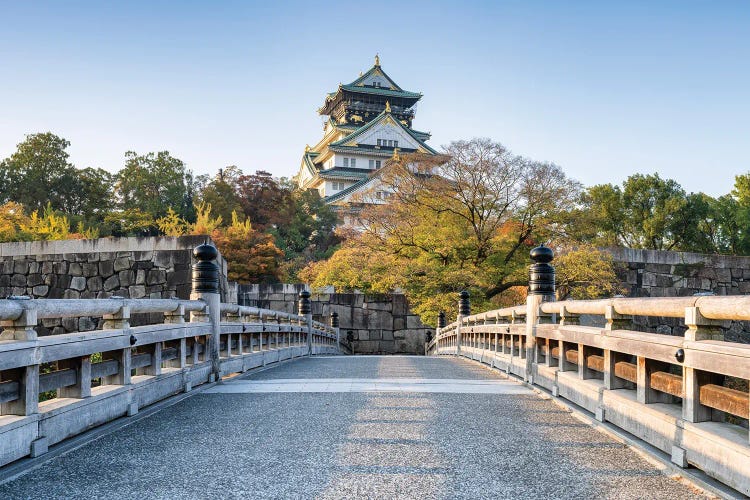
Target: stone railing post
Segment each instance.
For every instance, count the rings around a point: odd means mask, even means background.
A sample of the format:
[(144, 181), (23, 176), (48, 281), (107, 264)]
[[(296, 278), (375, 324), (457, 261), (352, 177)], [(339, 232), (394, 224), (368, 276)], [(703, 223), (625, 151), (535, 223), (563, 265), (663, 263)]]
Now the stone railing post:
[[(707, 372), (702, 372), (688, 366), (683, 366), (683, 388), (684, 396), (682, 406), (683, 419), (688, 422), (712, 421), (715, 412), (710, 408), (700, 403), (700, 386), (713, 383), (721, 385), (723, 377)], [(685, 311), (685, 325), (688, 329), (684, 335), (686, 341), (717, 340), (724, 340), (723, 322), (719, 320), (711, 320), (704, 317), (698, 307), (687, 307)], [(676, 360), (680, 365), (684, 360), (684, 350), (681, 359), (676, 356)]]
[(194, 249), (193, 254), (197, 262), (192, 269), (192, 287), (191, 300), (203, 300), (207, 305), (211, 330), (207, 348), (206, 358), (211, 360), (211, 372), (210, 381), (221, 381), (221, 371), (219, 354), (220, 340), (220, 319), (219, 268), (215, 261), (218, 256), (217, 248), (207, 244), (202, 244)]
[(299, 293), (298, 306), (298, 314), (305, 317), (307, 336), (307, 341), (308, 355), (313, 355), (313, 338), (312, 315), (312, 310), (310, 297), (311, 295), (309, 291), (303, 291)]
[[(39, 378), (40, 364), (36, 364), (18, 368), (19, 398), (12, 402), (2, 403), (0, 413), (26, 416), (38, 413)], [(36, 309), (29, 307), (29, 297), (23, 296), (12, 296), (8, 298), (15, 301), (23, 308), (19, 317), (14, 320), (6, 320), (0, 321), (0, 327), (4, 330), (0, 334), (0, 340), (33, 341), (37, 339), (36, 327), (38, 318)]]
[(459, 356), (461, 355), (462, 345), (462, 322), (464, 318), (470, 315), (470, 297), (469, 292), (464, 290), (460, 292), (459, 297), (458, 311), (456, 333), (456, 350), (455, 354)]
[(340, 352), (340, 334), (339, 321), (339, 317), (338, 313), (334, 311), (330, 315), (330, 326), (335, 330), (336, 340), (336, 346), (337, 352)]
[(554, 258), (553, 251), (543, 244), (531, 250), (530, 255), (531, 259), (534, 263), (529, 267), (529, 284), (527, 300), (526, 321), (526, 338), (525, 343), (526, 367), (525, 380), (533, 384), (533, 378), (536, 344), (536, 331), (540, 318), (540, 303), (555, 300), (555, 271), (553, 266), (549, 264)]
[(447, 325), (446, 319), (446, 315), (444, 311), (439, 311), (437, 325), (435, 336), (436, 342), (435, 349), (435, 353), (439, 355), (440, 353), (441, 342), (440, 335), (441, 330)]

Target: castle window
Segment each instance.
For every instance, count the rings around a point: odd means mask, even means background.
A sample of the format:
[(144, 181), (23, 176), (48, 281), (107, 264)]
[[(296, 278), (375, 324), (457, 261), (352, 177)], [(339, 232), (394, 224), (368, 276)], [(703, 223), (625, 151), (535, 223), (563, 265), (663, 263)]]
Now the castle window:
[(381, 166), (381, 162), (380, 160), (376, 160), (375, 163), (375, 168), (380, 168)]
[(374, 168), (374, 160), (370, 159), (368, 163), (369, 164), (369, 168), (372, 169)]
[(355, 158), (351, 158), (350, 162), (350, 166), (352, 167), (356, 167), (356, 160)]
[(336, 191), (339, 191), (344, 189), (345, 188), (345, 184), (342, 182), (332, 182), (332, 189)]
[(398, 147), (398, 141), (396, 140), (392, 142), (394, 142), (394, 147)]
[(343, 159), (343, 163), (344, 167), (348, 167), (349, 165), (349, 158), (345, 157)]

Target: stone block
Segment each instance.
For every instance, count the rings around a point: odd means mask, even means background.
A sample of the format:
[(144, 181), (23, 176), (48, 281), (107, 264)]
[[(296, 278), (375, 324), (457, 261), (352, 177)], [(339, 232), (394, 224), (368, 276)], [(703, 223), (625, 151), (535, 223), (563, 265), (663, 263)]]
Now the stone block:
[(49, 261), (44, 261), (46, 262), (42, 262), (41, 270), (42, 274), (48, 275), (47, 274), (53, 273), (53, 262)]
[(49, 287), (45, 285), (39, 285), (32, 288), (32, 295), (35, 297), (46, 297), (49, 291)]
[(92, 331), (97, 328), (97, 324), (92, 318), (88, 317), (82, 317), (78, 319), (78, 331), (84, 332), (87, 331)]
[(83, 269), (82, 264), (77, 262), (74, 262), (69, 265), (69, 269), (68, 273), (72, 276), (83, 276)]
[(26, 284), (28, 287), (32, 287), (43, 283), (43, 277), (41, 274), (35, 273), (37, 274), (29, 274), (26, 280)]
[(49, 449), (49, 443), (47, 437), (41, 437), (31, 442), (30, 451), (30, 457), (35, 458), (47, 453)]
[(406, 319), (403, 317), (395, 317), (393, 320), (393, 330), (402, 330), (406, 328)]
[(21, 260), (19, 260), (13, 261), (13, 272), (16, 274), (27, 274), (28, 272), (28, 261), (25, 259)]
[(181, 270), (179, 271), (167, 272), (167, 286), (175, 286), (182, 284), (191, 282), (191, 271), (187, 270)]
[(66, 289), (63, 294), (62, 298), (67, 299), (79, 299), (80, 297), (80, 292), (76, 290), (68, 289)]
[(644, 272), (642, 279), (642, 283), (644, 287), (645, 286), (653, 287), (657, 286), (657, 275), (651, 272)]
[(85, 277), (81, 276), (76, 276), (71, 279), (70, 287), (74, 290), (81, 291), (86, 289), (86, 284), (87, 282)]
[(56, 261), (58, 262), (53, 262), (53, 272), (60, 275), (64, 275), (68, 273), (68, 262), (64, 261)]
[(132, 263), (129, 257), (118, 257), (113, 264), (113, 268), (115, 272), (118, 272), (130, 269)]
[(425, 326), (421, 321), (420, 317), (415, 315), (409, 315), (408, 317), (407, 315), (406, 328), (409, 329), (425, 328)]
[(166, 275), (165, 271), (153, 269), (148, 272), (147, 277), (147, 281), (146, 281), (148, 285), (154, 285), (166, 283)]
[(29, 268), (28, 270), (29, 274), (35, 274), (39, 273), (41, 265), (41, 264), (35, 261), (31, 261), (30, 263), (29, 261)]
[(118, 272), (119, 283), (121, 287), (126, 287), (131, 285), (135, 283), (135, 271), (131, 270), (122, 270)]
[(688, 463), (685, 449), (674, 445), (671, 451), (671, 461), (675, 464), (682, 468), (688, 467)]
[(716, 272), (716, 277), (717, 281), (724, 283), (726, 283), (730, 282), (732, 278), (732, 274), (730, 269), (717, 269)]
[(158, 251), (154, 252), (153, 263), (155, 266), (164, 269), (171, 268), (173, 264), (173, 252), (169, 251)]
[(78, 318), (62, 318), (62, 326), (65, 330), (69, 332), (73, 332), (77, 331), (78, 327)]
[(103, 283), (102, 278), (98, 276), (94, 276), (87, 280), (87, 286), (89, 291), (96, 292), (103, 290)]
[(11, 285), (15, 287), (25, 287), (26, 285), (26, 276), (23, 274), (14, 274), (11, 279)]
[(98, 265), (95, 263), (87, 263), (82, 263), (82, 272), (84, 277), (92, 277), (98, 275)]
[(99, 274), (102, 278), (106, 278), (112, 276), (114, 272), (114, 264), (110, 259), (105, 261), (100, 261), (98, 265)]
[(110, 291), (114, 290), (119, 287), (119, 280), (117, 276), (111, 276), (105, 280), (103, 286), (104, 290), (106, 291)]
[(48, 274), (43, 276), (43, 284), (47, 285), (48, 286), (55, 286), (57, 283), (58, 279), (57, 275), (53, 274)]
[(138, 269), (136, 272), (136, 276), (135, 283), (139, 285), (144, 285), (146, 282), (146, 270), (142, 269)]

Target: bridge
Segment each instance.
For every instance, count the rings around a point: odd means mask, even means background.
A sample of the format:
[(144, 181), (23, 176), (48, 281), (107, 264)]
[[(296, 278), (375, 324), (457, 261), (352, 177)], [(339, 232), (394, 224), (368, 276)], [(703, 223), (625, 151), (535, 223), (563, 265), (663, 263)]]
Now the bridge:
[[(425, 347), (428, 356), (350, 356), (333, 317), (326, 324), (312, 320), (307, 292), (300, 294), (297, 315), (220, 303), (212, 248), (197, 248), (192, 299), (0, 299), (0, 497), (325, 497), (612, 497), (697, 498), (705, 494), (695, 483), (723, 496), (750, 495), (750, 445), (748, 437), (750, 346), (721, 340), (724, 320), (750, 320), (750, 297), (701, 297), (554, 302), (554, 275), (545, 256), (536, 255), (527, 305), (471, 315), (468, 293), (460, 296), (457, 320), (449, 325), (442, 315), (434, 337)], [(45, 318), (101, 316), (103, 330), (38, 337), (34, 327)], [(631, 316), (683, 317), (688, 330), (682, 338), (628, 330)], [(131, 314), (163, 313), (161, 325), (130, 326)]]

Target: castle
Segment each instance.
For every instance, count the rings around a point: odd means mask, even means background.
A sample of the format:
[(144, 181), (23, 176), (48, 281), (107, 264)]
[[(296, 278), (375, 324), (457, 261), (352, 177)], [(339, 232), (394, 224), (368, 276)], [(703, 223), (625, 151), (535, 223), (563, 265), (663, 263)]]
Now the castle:
[(433, 155), (438, 153), (425, 143), (431, 135), (412, 128), (417, 103), (422, 97), (421, 93), (403, 90), (383, 70), (377, 55), (374, 66), (349, 84), (340, 84), (337, 91), (327, 94), (323, 106), (317, 111), (321, 116), (326, 117), (323, 137), (314, 147), (306, 146), (299, 171), (294, 178), (301, 189), (316, 189), (328, 204), (340, 209), (349, 205), (358, 193), (371, 192), (370, 200), (375, 203), (385, 203), (390, 194), (386, 187), (380, 188), (377, 181), (379, 170), (386, 166), (386, 162), (400, 153), (420, 153)]

